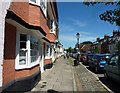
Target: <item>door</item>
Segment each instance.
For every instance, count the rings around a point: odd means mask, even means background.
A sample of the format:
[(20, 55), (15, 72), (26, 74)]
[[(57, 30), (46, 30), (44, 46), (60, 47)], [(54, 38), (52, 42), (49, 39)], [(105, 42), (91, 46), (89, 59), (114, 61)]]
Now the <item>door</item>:
[(40, 63), (41, 73), (45, 72), (44, 71), (44, 46), (42, 44), (40, 47)]

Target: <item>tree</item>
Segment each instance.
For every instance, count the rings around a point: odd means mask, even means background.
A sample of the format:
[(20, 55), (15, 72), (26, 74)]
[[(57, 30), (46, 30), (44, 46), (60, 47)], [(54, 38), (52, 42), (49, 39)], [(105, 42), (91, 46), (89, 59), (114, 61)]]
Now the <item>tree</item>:
[[(100, 19), (104, 21), (108, 21), (109, 23), (114, 24), (115, 22), (116, 26), (120, 26), (120, 9), (117, 8), (117, 9), (105, 11), (105, 12), (99, 15)], [(113, 3), (112, 0), (111, 1), (111, 2), (89, 2), (90, 1), (88, 0), (88, 2), (84, 2), (83, 3), (84, 5), (91, 6), (89, 5), (94, 6), (95, 4), (104, 3), (106, 5), (114, 5), (119, 6), (120, 5), (120, 1), (116, 2), (113, 1)]]
[(85, 41), (80, 44), (94, 44), (90, 41)]
[(73, 47), (69, 47), (69, 48), (65, 50), (70, 53), (71, 53), (73, 49), (71, 48)]

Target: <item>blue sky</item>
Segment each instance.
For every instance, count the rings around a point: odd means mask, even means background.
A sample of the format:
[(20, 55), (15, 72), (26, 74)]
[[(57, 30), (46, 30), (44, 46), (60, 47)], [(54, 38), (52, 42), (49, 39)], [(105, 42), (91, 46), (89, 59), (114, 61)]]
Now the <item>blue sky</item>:
[(100, 20), (99, 15), (107, 10), (113, 9), (117, 6), (106, 6), (103, 4), (96, 4), (98, 5), (87, 7), (89, 6), (83, 5), (79, 2), (57, 2), (58, 9), (59, 21), (59, 39), (62, 44), (63, 44), (64, 48), (67, 48), (71, 46), (73, 48), (74, 48), (77, 41), (76, 40), (76, 34), (77, 32), (80, 33), (80, 43), (84, 41), (95, 41), (97, 37), (103, 38), (105, 34), (111, 36), (113, 31), (114, 30), (118, 30), (118, 27), (107, 22)]

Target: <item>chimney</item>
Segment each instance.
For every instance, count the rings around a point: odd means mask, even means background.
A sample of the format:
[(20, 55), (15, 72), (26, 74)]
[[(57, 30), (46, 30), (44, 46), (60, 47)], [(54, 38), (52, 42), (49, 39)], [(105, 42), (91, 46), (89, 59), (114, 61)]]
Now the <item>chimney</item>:
[(113, 30), (113, 36), (120, 36), (120, 31), (118, 30)]
[(98, 41), (100, 41), (100, 38), (95, 39)]
[(108, 35), (104, 35), (104, 39), (108, 39), (110, 37)]

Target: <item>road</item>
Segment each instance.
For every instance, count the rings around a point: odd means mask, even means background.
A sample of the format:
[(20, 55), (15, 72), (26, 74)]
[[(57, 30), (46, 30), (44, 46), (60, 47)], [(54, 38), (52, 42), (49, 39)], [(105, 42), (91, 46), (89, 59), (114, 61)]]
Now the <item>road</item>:
[(110, 79), (111, 80), (106, 80), (104, 77), (104, 73), (102, 72), (97, 73), (97, 74), (93, 71), (95, 70), (90, 70), (88, 66), (85, 67), (93, 73), (97, 75), (100, 81), (107, 87), (112, 91), (115, 93), (120, 93), (120, 84), (118, 84), (112, 80)]

